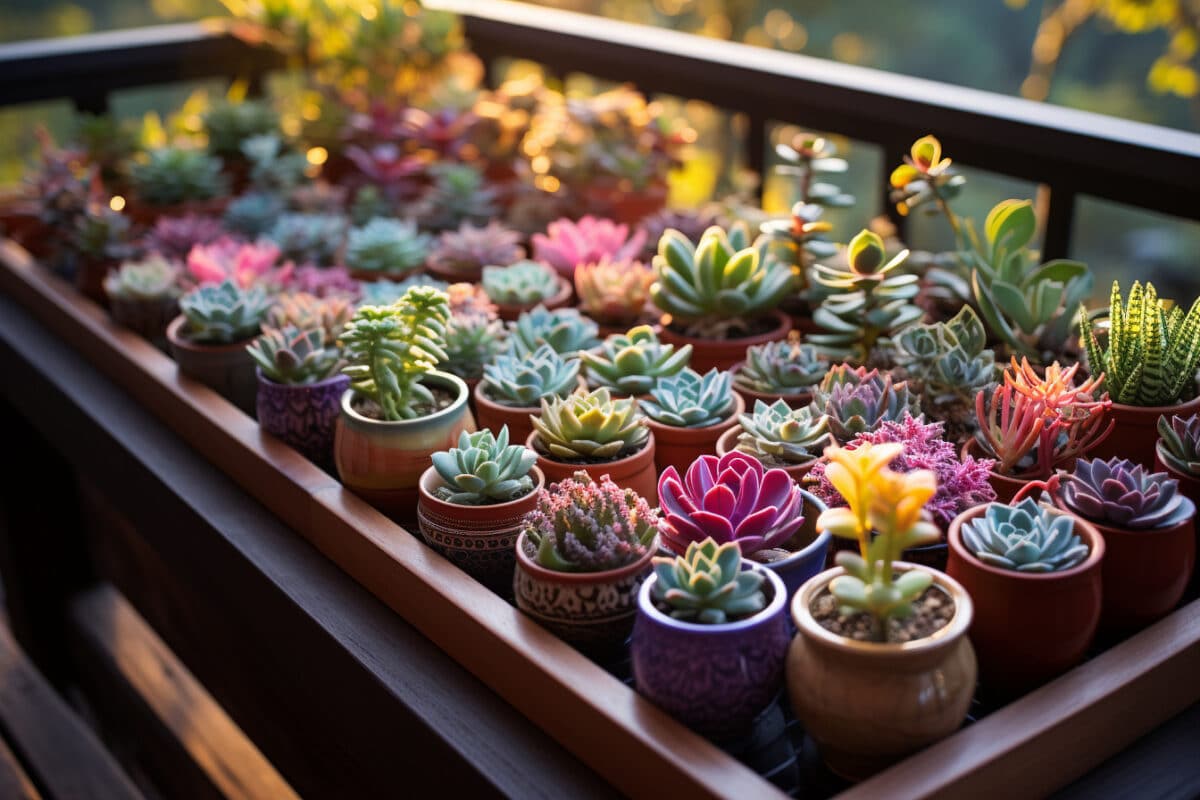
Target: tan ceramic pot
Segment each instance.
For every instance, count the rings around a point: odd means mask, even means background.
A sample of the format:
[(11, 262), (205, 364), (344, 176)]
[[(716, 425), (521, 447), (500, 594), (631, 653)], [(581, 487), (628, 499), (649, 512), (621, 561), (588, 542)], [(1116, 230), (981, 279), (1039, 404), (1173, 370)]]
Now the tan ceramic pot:
[(670, 466), (674, 466), (682, 476), (688, 468), (699, 456), (717, 454), (717, 441), (728, 431), (740, 428), (738, 418), (745, 410), (743, 398), (734, 393), (735, 408), (727, 419), (714, 425), (697, 428), (682, 428), (663, 424), (647, 417), (646, 422), (654, 437), (656, 444), (655, 465), (660, 474)]
[[(976, 659), (967, 634), (973, 615), (972, 601), (960, 584), (942, 573), (934, 572), (935, 584), (955, 600), (956, 612), (949, 624), (925, 639), (901, 644), (884, 644), (849, 640), (824, 629), (810, 613), (811, 603), (843, 569), (837, 566), (808, 580), (792, 600), (792, 617), (798, 631), (791, 645), (786, 666), (788, 690), (795, 713), (819, 747), (823, 759), (833, 772), (853, 780), (862, 779), (957, 730), (965, 718), (976, 684)], [(914, 565), (896, 561), (897, 567), (910, 568)]]
[(526, 439), (526, 446), (538, 453), (537, 465), (546, 476), (547, 486), (573, 476), (576, 471), (582, 470), (597, 481), (606, 474), (619, 486), (633, 490), (653, 507), (657, 506), (657, 475), (654, 459), (656, 446), (654, 434), (650, 433), (644, 446), (635, 453), (612, 461), (592, 464), (572, 464), (559, 461), (548, 455), (542, 446), (538, 435), (535, 430)]
[[(738, 438), (743, 430), (739, 424), (723, 432), (716, 445), (716, 455), (722, 456), (737, 449)], [(799, 484), (803, 486), (805, 477), (816, 463), (817, 458), (815, 457), (804, 463), (785, 465), (763, 465), (772, 468), (778, 468), (783, 469)]]
[(681, 334), (664, 325), (660, 334), (660, 340), (665, 343), (673, 344), (677, 348), (690, 343), (693, 347), (689, 366), (697, 372), (703, 374), (713, 368), (728, 370), (745, 358), (746, 349), (750, 346), (763, 344), (787, 338), (792, 326), (791, 319), (781, 311), (777, 310), (767, 317), (773, 324), (770, 330), (758, 335), (724, 340), (704, 339)]
[(424, 376), (423, 383), (443, 388), (455, 393), (455, 400), (447, 407), (435, 413), (412, 420), (389, 421), (372, 419), (359, 414), (352, 406), (355, 390), (348, 389), (341, 397), (341, 413), (335, 429), (334, 454), (337, 471), (344, 486), (393, 518), (405, 522), (415, 519), (419, 480), (431, 463), (431, 454), (455, 446), (461, 433), (475, 431), (475, 425), (467, 404), (467, 390), (464, 382), (451, 374), (435, 371)]

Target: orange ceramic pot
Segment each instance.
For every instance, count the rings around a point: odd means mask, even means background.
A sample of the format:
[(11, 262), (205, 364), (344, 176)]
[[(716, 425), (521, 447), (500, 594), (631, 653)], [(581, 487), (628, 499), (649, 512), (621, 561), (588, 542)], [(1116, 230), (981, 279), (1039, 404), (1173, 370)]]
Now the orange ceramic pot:
[(527, 494), (509, 502), (480, 505), (465, 505), (452, 503), (439, 499), (434, 493), (445, 483), (432, 465), (423, 474), (419, 483), (418, 524), (421, 535), (427, 543), (470, 575), (503, 596), (512, 589), (516, 539), (521, 532), (523, 517), (536, 507), (539, 496), (545, 485), (545, 476), (535, 465), (529, 473), (535, 487)]
[(659, 474), (670, 466), (674, 466), (682, 476), (689, 466), (702, 455), (711, 455), (716, 453), (717, 443), (723, 434), (734, 429), (740, 430), (738, 416), (744, 412), (745, 406), (741, 396), (734, 394), (735, 407), (729, 418), (717, 424), (698, 428), (682, 428), (663, 424), (649, 418), (645, 420), (655, 439), (656, 445), (655, 464)]
[(245, 349), (250, 340), (229, 344), (211, 345), (192, 342), (186, 335), (186, 317), (180, 314), (167, 327), (167, 338), (172, 356), (177, 363), (180, 373), (210, 387), (249, 415), (254, 416), (256, 410), (257, 380), (255, 362)]
[(1075, 532), (1089, 548), (1089, 555), (1082, 563), (1063, 571), (1047, 573), (1020, 572), (985, 564), (966, 549), (962, 539), (962, 524), (985, 513), (986, 504), (965, 511), (953, 520), (948, 532), (948, 573), (964, 586), (976, 603), (976, 615), (969, 635), (979, 655), (984, 690), (998, 697), (1009, 697), (1028, 690), (1064, 672), (1081, 661), (1092, 642), (1100, 619), (1102, 596), (1102, 562), (1106, 560), (1104, 539), (1092, 524), (1075, 516)]
[(511, 442), (524, 442), (534, 430), (530, 420), (530, 416), (540, 416), (542, 410), (540, 405), (529, 407), (515, 407), (502, 404), (490, 398), (487, 393), (484, 382), (480, 381), (475, 387), (473, 393), (474, 404), (479, 427), (491, 430), (494, 434), (499, 432), (502, 427), (507, 425)]
[(544, 300), (528, 305), (511, 305), (495, 302), (500, 320), (515, 321), (523, 313), (530, 310), (538, 305), (542, 305), (548, 310), (553, 310), (565, 307), (571, 303), (573, 298), (573, 285), (562, 276), (556, 275), (557, 289), (554, 295)]
[[(933, 572), (935, 585), (955, 601), (955, 613), (948, 624), (925, 639), (899, 644), (855, 641), (825, 630), (811, 614), (811, 603), (843, 569), (838, 567), (822, 572), (805, 583), (792, 599), (791, 613), (798, 632), (791, 644), (786, 665), (788, 691), (795, 714), (817, 743), (822, 757), (833, 772), (853, 780), (862, 779), (957, 730), (965, 717), (975, 689), (977, 665), (967, 634), (975, 611), (971, 596), (958, 582), (940, 572)], [(910, 564), (895, 562), (901, 570), (914, 567)]]
[(545, 473), (547, 485), (552, 484), (573, 476), (576, 471), (584, 471), (596, 481), (606, 474), (619, 486), (633, 490), (653, 507), (657, 505), (657, 475), (654, 459), (656, 447), (654, 433), (650, 433), (644, 446), (633, 454), (608, 462), (589, 464), (575, 464), (559, 461), (550, 456), (542, 446), (535, 430), (526, 438), (526, 446), (538, 453), (537, 466)]
[(1110, 435), (1088, 453), (1089, 457), (1105, 459), (1116, 457), (1128, 459), (1149, 469), (1153, 469), (1157, 436), (1157, 427), (1158, 420), (1161, 415), (1188, 417), (1200, 411), (1200, 395), (1188, 401), (1171, 406), (1142, 407), (1113, 403), (1109, 412), (1116, 423)]
[(344, 486), (393, 518), (406, 523), (416, 518), (419, 481), (430, 464), (430, 454), (455, 446), (461, 433), (475, 431), (475, 425), (467, 404), (467, 387), (461, 379), (448, 373), (432, 371), (422, 379), (424, 384), (449, 390), (456, 395), (451, 405), (432, 414), (412, 420), (389, 421), (367, 418), (353, 409), (354, 389), (347, 390), (341, 397), (341, 413), (335, 429), (334, 454), (337, 471)]
[(805, 407), (811, 404), (813, 396), (812, 391), (802, 391), (794, 394), (764, 393), (749, 389), (739, 385), (737, 381), (737, 376), (744, 362), (739, 362), (729, 369), (733, 374), (733, 389), (744, 398), (746, 408), (753, 411), (756, 401), (761, 401), (770, 406), (778, 400), (782, 399), (790, 408), (797, 409)]
[[(737, 425), (724, 432), (718, 440), (716, 446), (716, 455), (722, 456), (737, 449), (738, 436), (743, 432), (741, 426)], [(797, 484), (804, 485), (804, 479), (817, 461), (817, 456), (806, 462), (787, 465), (769, 465), (773, 468), (784, 469), (793, 479)]]
[(726, 371), (745, 358), (746, 349), (751, 346), (785, 339), (792, 327), (791, 318), (781, 311), (777, 310), (767, 317), (774, 324), (771, 329), (755, 336), (722, 340), (704, 339), (681, 334), (664, 325), (660, 334), (660, 340), (665, 343), (673, 344), (678, 348), (686, 344), (692, 345), (693, 349), (689, 367), (702, 374), (713, 368)]

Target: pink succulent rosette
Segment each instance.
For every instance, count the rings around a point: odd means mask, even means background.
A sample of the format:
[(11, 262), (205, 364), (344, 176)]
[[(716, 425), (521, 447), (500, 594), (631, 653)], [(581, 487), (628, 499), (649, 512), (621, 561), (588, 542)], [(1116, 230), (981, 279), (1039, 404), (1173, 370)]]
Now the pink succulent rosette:
[(689, 543), (711, 537), (719, 543), (736, 541), (744, 555), (780, 546), (795, 534), (803, 524), (803, 501), (800, 489), (787, 472), (780, 468), (765, 469), (759, 460), (739, 452), (731, 452), (719, 458), (713, 455), (702, 456), (689, 467), (683, 479), (674, 467), (669, 467), (660, 477), (658, 487), (660, 514), (659, 532), (663, 543), (674, 552), (684, 554)]
[(546, 234), (533, 234), (532, 239), (534, 258), (551, 266), (569, 280), (573, 278), (575, 269), (581, 264), (592, 264), (602, 260), (621, 261), (630, 260), (639, 255), (646, 239), (646, 233), (639, 229), (631, 234), (628, 226), (588, 215), (583, 217), (576, 222), (563, 218), (549, 224)]
[(188, 277), (198, 285), (218, 284), (229, 278), (243, 289), (258, 283), (284, 285), (290, 281), (293, 267), (290, 261), (278, 267), (281, 250), (273, 243), (264, 239), (254, 244), (239, 242), (228, 236), (210, 244), (193, 246), (187, 257)]

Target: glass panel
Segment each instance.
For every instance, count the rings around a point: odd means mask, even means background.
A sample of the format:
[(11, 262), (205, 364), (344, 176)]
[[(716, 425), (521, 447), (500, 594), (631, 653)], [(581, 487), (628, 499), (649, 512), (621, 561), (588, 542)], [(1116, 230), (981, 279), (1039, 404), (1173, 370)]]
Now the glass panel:
[(0, 186), (12, 186), (19, 183), (27, 166), (32, 163), (38, 148), (35, 132), (38, 125), (45, 125), (56, 141), (62, 141), (70, 135), (73, 127), (73, 107), (69, 101), (59, 100), (14, 106), (0, 109)]
[[(988, 213), (997, 203), (1009, 198), (1037, 200), (1037, 184), (960, 164), (955, 161), (955, 168), (968, 179), (960, 194), (953, 202), (953, 209), (960, 218), (973, 221), (976, 229), (981, 235), (984, 221)], [(954, 233), (941, 214), (928, 214), (920, 207), (909, 217), (906, 241), (911, 248), (937, 252), (955, 249)]]

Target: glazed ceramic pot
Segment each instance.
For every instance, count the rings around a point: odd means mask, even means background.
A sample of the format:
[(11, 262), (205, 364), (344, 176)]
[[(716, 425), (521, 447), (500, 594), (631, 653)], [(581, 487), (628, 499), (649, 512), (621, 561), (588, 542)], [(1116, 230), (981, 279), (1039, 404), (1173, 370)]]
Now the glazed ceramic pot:
[(256, 366), (246, 348), (253, 338), (230, 344), (211, 345), (192, 342), (186, 335), (186, 316), (178, 315), (167, 327), (167, 337), (171, 353), (178, 366), (180, 373), (210, 387), (249, 415), (255, 414), (257, 389)]
[[(972, 599), (961, 585), (944, 574), (934, 572), (934, 584), (955, 602), (955, 613), (947, 625), (923, 639), (905, 643), (859, 642), (828, 631), (817, 622), (811, 611), (811, 604), (844, 569), (836, 567), (811, 578), (792, 599), (791, 614), (798, 632), (792, 642), (786, 663), (788, 693), (797, 717), (818, 745), (822, 758), (834, 773), (857, 781), (956, 731), (965, 717), (976, 686), (976, 659), (967, 634), (974, 613)], [(904, 562), (894, 562), (898, 569), (912, 568)]]
[(513, 590), (517, 607), (563, 640), (590, 652), (603, 652), (620, 647), (630, 635), (636, 614), (638, 590), (652, 571), (651, 561), (657, 549), (656, 543), (652, 543), (641, 558), (621, 568), (600, 572), (559, 572), (545, 568), (536, 561), (536, 548), (521, 531), (515, 545), (516, 565), (513, 581)]
[(526, 305), (510, 305), (494, 301), (500, 319), (506, 321), (515, 321), (521, 314), (530, 310), (538, 305), (542, 305), (548, 310), (553, 310), (565, 307), (573, 301), (573, 285), (560, 275), (556, 275), (557, 290), (551, 297)]
[(132, 300), (115, 297), (109, 297), (110, 314), (115, 322), (150, 341), (161, 349), (167, 349), (166, 328), (179, 313), (178, 300), (174, 297), (151, 300)]
[(337, 374), (315, 383), (295, 385), (280, 384), (264, 376), (260, 368), (257, 372), (258, 388), (256, 407), (259, 424), (263, 431), (274, 436), (297, 450), (319, 466), (328, 467), (332, 465), (333, 444), (336, 424), (340, 414), (341, 398), (350, 385), (349, 377)]
[(714, 738), (727, 738), (749, 731), (756, 717), (774, 701), (782, 688), (785, 662), (790, 636), (787, 615), (788, 592), (777, 574), (746, 561), (744, 567), (763, 574), (767, 607), (748, 618), (714, 625), (676, 620), (657, 608), (651, 596), (658, 577), (652, 574), (640, 588), (630, 653), (636, 691), (695, 731)]
[(501, 595), (505, 595), (512, 590), (515, 561), (515, 542), (521, 531), (523, 517), (536, 507), (539, 495), (545, 486), (545, 477), (535, 465), (529, 474), (535, 486), (528, 494), (508, 502), (479, 505), (455, 504), (439, 499), (434, 492), (445, 484), (435, 467), (429, 467), (420, 479), (417, 515), (419, 530), (426, 543), (454, 563), (465, 572)]
[(660, 340), (678, 348), (690, 343), (693, 348), (689, 366), (702, 375), (712, 368), (727, 370), (744, 359), (747, 347), (785, 339), (791, 329), (791, 319), (781, 311), (776, 310), (766, 317), (772, 324), (770, 329), (758, 335), (724, 340), (704, 339), (681, 334), (664, 325), (660, 334)]
[(810, 405), (814, 394), (810, 391), (803, 391), (791, 394), (767, 393), (760, 392), (740, 386), (737, 382), (737, 376), (745, 361), (740, 361), (729, 368), (733, 375), (733, 385), (734, 391), (741, 395), (747, 409), (753, 410), (756, 401), (761, 401), (769, 405), (781, 399), (791, 408), (798, 409)]
[[(1136, 530), (1116, 527), (1093, 520), (1087, 519), (1100, 533), (1104, 540), (1106, 553), (1102, 565), (1103, 598), (1100, 625), (1105, 632), (1128, 633), (1146, 626), (1169, 613), (1181, 599), (1193, 573), (1196, 555), (1195, 507), (1192, 503), (1191, 513), (1185, 521), (1169, 527)], [(1057, 495), (1054, 503), (1065, 512), (1073, 513)], [(1185, 504), (1191, 504), (1190, 500), (1183, 498)]]
[(432, 414), (410, 420), (390, 421), (368, 418), (353, 408), (354, 390), (348, 389), (341, 396), (339, 417), (335, 430), (334, 450), (336, 469), (345, 488), (366, 500), (386, 514), (405, 523), (415, 519), (420, 477), (429, 466), (432, 453), (454, 447), (462, 431), (473, 432), (476, 426), (466, 403), (467, 385), (455, 375), (433, 370), (421, 380), (426, 386), (442, 388), (454, 394), (454, 399), (450, 405)]
[(1153, 468), (1156, 442), (1158, 437), (1157, 428), (1158, 418), (1163, 415), (1187, 417), (1200, 411), (1200, 395), (1190, 400), (1176, 405), (1151, 407), (1131, 406), (1113, 402), (1109, 414), (1116, 424), (1108, 437), (1090, 450), (1088, 457), (1106, 459), (1116, 457), (1128, 459), (1149, 469)]
[[(767, 467), (783, 469), (799, 484), (803, 485), (804, 477), (809, 473), (818, 459), (814, 457), (806, 462), (795, 464), (763, 464)], [(738, 438), (743, 430), (739, 424), (723, 433), (717, 442), (715, 452), (717, 456), (722, 456), (737, 449)]]
[(654, 434), (650, 433), (641, 449), (629, 455), (609, 462), (589, 463), (568, 463), (557, 460), (543, 449), (538, 433), (534, 431), (525, 439), (526, 446), (538, 453), (537, 466), (544, 472), (548, 486), (573, 476), (576, 471), (585, 471), (594, 481), (606, 474), (619, 486), (633, 490), (653, 507), (657, 505), (657, 475), (654, 459), (656, 445)]
[(986, 504), (965, 511), (952, 521), (948, 534), (948, 574), (960, 582), (975, 600), (976, 612), (970, 635), (980, 659), (982, 687), (996, 697), (1008, 697), (1029, 690), (1079, 664), (1092, 642), (1100, 619), (1102, 596), (1102, 562), (1106, 560), (1104, 540), (1093, 525), (1075, 516), (1075, 532), (1089, 548), (1089, 555), (1082, 563), (1063, 571), (1047, 573), (1020, 572), (984, 564), (964, 547), (961, 530), (964, 522), (984, 515)]
[(647, 417), (646, 422), (656, 441), (655, 464), (659, 474), (673, 465), (682, 476), (689, 466), (701, 456), (716, 454), (717, 440), (728, 431), (741, 428), (737, 419), (745, 410), (744, 402), (739, 395), (734, 394), (735, 409), (726, 420), (713, 425), (696, 428), (677, 427), (661, 423)]

